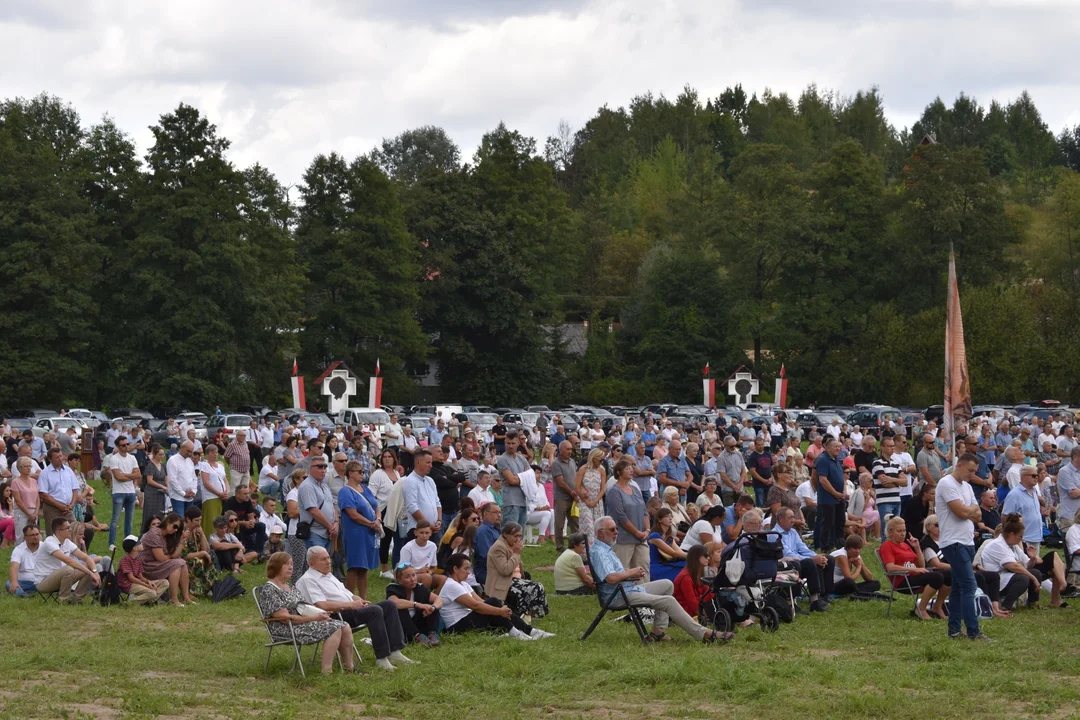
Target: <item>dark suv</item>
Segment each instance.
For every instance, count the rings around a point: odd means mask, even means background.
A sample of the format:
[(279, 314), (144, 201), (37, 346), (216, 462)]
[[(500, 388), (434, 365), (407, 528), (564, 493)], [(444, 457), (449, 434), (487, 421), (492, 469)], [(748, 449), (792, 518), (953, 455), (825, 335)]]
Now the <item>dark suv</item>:
[(891, 420), (895, 426), (903, 427), (903, 412), (896, 408), (888, 407), (877, 407), (858, 410), (848, 415), (845, 421), (850, 429), (858, 426), (867, 433), (879, 438), (886, 420)]

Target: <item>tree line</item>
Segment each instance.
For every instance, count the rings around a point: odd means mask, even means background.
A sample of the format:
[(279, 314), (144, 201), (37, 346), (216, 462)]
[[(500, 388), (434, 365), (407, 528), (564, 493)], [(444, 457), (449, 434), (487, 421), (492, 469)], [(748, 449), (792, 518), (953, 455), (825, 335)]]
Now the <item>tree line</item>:
[[(49, 95), (0, 102), (0, 334), (8, 349), (0, 368), (0, 406), (149, 404), (206, 407), (253, 402), (286, 403), (293, 356), (310, 380), (333, 360), (342, 360), (362, 376), (380, 359), (388, 402), (409, 402), (419, 393), (415, 381), (434, 359), (444, 398), (488, 404), (580, 401), (600, 404), (697, 400), (705, 363), (722, 375), (744, 363), (768, 381), (786, 364), (792, 403), (877, 401), (918, 405), (941, 401), (948, 248), (956, 249), (974, 402), (1080, 398), (1073, 379), (1080, 369), (1080, 247), (1080, 126), (1052, 133), (1027, 92), (1008, 104), (933, 100), (910, 130), (891, 127), (876, 89), (845, 97), (810, 86), (798, 97), (733, 87), (704, 100), (689, 86), (673, 100), (645, 93), (619, 109), (603, 107), (578, 130), (562, 123), (543, 144), (501, 124), (486, 134), (470, 160), (437, 126), (410, 129), (354, 159), (335, 153), (316, 155), (293, 193), (262, 165), (239, 169), (225, 156), (230, 143), (200, 111), (183, 103), (152, 126), (153, 143), (141, 158), (129, 136), (109, 118), (87, 126), (72, 105)], [(566, 325), (588, 327), (588, 348), (582, 357), (571, 351)]]

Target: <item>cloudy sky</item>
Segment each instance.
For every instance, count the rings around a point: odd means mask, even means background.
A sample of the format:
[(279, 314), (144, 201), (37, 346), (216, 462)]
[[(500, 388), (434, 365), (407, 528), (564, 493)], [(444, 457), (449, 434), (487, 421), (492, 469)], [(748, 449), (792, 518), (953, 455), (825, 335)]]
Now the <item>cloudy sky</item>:
[(890, 120), (898, 127), (910, 125), (937, 94), (950, 102), (961, 89), (987, 105), (993, 97), (1006, 102), (1028, 88), (1054, 133), (1080, 122), (1080, 68), (1074, 53), (1080, 30), (1080, 0), (233, 0), (135, 1), (0, 0), (0, 85), (4, 97), (51, 92), (75, 104), (87, 124), (108, 113), (146, 150), (151, 123), (182, 101), (200, 107), (232, 142), (231, 157), (241, 167), (260, 161), (287, 183), (296, 182), (315, 153), (336, 150), (351, 157), (408, 128), (431, 123), (445, 128), (470, 158), (481, 135), (501, 121), (542, 141), (565, 119), (576, 130), (602, 105), (619, 106), (647, 90), (673, 97), (688, 83), (705, 99), (740, 81), (749, 92), (767, 88), (797, 94), (809, 83), (848, 94), (877, 84), (885, 99)]

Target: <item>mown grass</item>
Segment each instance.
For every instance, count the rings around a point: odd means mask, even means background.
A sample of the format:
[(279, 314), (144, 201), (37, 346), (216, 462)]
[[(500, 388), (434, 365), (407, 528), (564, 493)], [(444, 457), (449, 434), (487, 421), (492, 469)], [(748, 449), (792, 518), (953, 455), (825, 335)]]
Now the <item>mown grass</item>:
[[(370, 646), (360, 646), (370, 676), (290, 676), (287, 650), (277, 649), (268, 675), (263, 673), (265, 633), (249, 598), (179, 609), (167, 607), (63, 607), (33, 599), (0, 598), (0, 709), (3, 717), (52, 718), (246, 717), (279, 718), (370, 716), (409, 718), (524, 718), (541, 716), (601, 718), (714, 717), (944, 718), (982, 716), (1064, 718), (1080, 716), (1080, 608), (1021, 612), (1012, 620), (987, 622), (985, 630), (999, 642), (987, 644), (948, 640), (943, 622), (921, 623), (907, 617), (910, 601), (903, 600), (886, 620), (884, 603), (835, 602), (830, 613), (799, 618), (773, 635), (744, 629), (729, 646), (702, 646), (673, 628), (674, 642), (642, 649), (630, 625), (604, 623), (586, 643), (577, 639), (597, 612), (595, 599), (556, 597), (551, 589), (552, 573), (540, 570), (533, 575), (548, 586), (551, 614), (536, 624), (559, 635), (551, 640), (525, 643), (480, 635), (447, 638), (440, 649), (411, 648), (409, 654), (423, 663), (388, 675), (372, 668)], [(551, 547), (525, 549), (528, 567), (551, 566), (555, 555)], [(247, 588), (264, 580), (259, 566), (242, 576)], [(386, 581), (374, 580), (370, 597), (381, 600)], [(100, 533), (91, 550), (105, 553), (106, 534)], [(5, 570), (9, 551), (0, 554)], [(110, 508), (100, 508), (106, 522)]]

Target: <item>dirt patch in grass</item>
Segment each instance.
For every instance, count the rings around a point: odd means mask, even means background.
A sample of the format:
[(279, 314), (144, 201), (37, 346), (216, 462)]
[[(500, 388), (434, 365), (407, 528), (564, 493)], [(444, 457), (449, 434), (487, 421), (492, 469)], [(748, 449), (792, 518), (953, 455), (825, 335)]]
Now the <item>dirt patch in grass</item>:
[(120, 717), (120, 710), (116, 708), (100, 703), (80, 703), (67, 706), (70, 709), (89, 716), (96, 719), (106, 720)]

